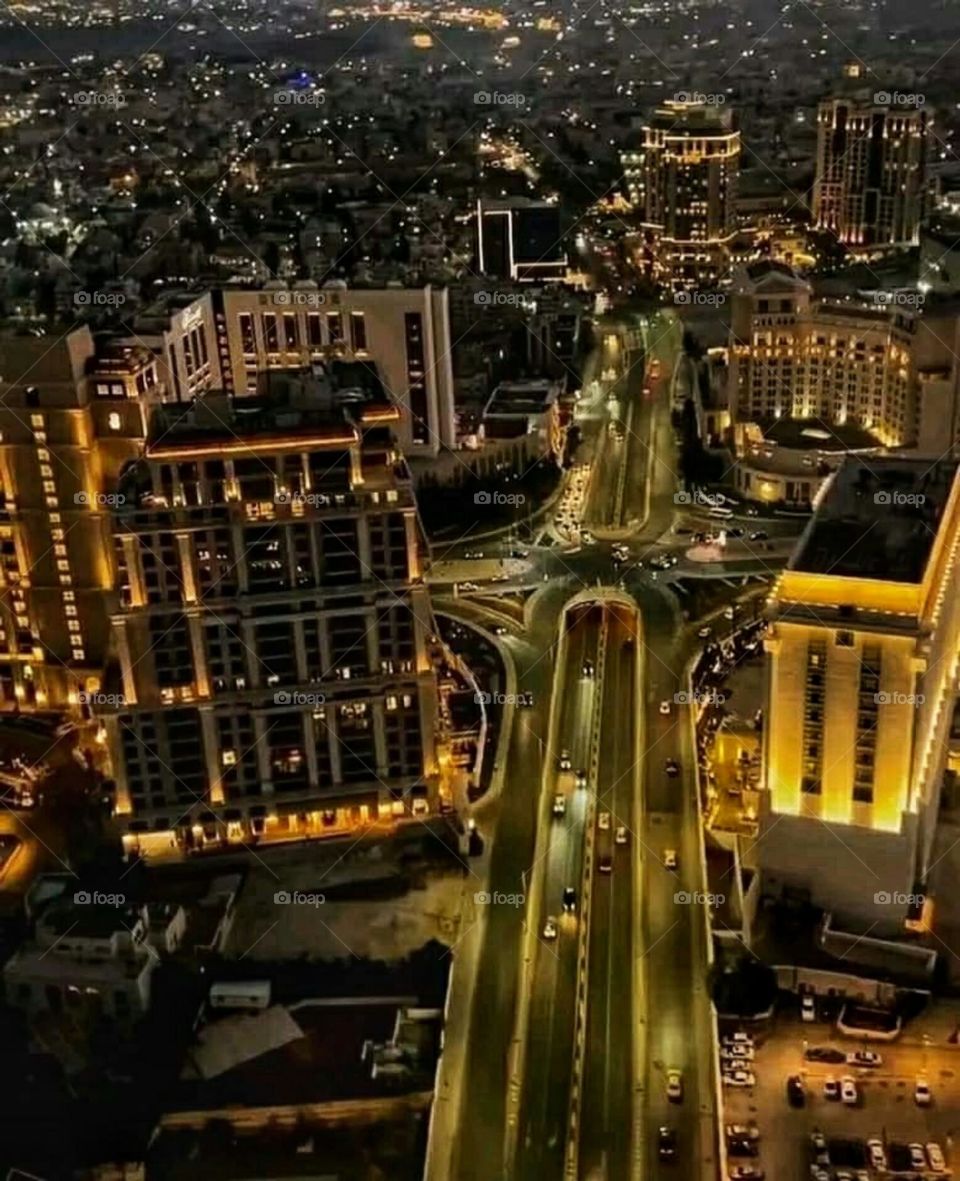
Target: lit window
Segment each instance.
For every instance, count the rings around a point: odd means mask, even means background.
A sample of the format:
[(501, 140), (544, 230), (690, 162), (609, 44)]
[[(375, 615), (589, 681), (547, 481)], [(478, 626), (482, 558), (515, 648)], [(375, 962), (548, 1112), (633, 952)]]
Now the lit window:
[(222, 765), (226, 767), (231, 767), (236, 765), (236, 751), (233, 749), (224, 749), (222, 753)]
[(57, 567), (58, 571), (65, 572), (69, 572), (69, 562), (61, 559), (57, 561)]
[(32, 414), (30, 419), (32, 428), (44, 428), (44, 418), (42, 414)]
[(111, 412), (108, 416), (108, 428), (114, 431), (119, 431), (121, 428), (121, 415), (117, 412)]

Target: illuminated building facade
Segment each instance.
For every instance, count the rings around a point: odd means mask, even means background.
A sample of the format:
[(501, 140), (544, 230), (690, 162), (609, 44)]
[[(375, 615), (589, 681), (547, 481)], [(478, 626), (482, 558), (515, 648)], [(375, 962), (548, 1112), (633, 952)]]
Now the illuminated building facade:
[(97, 690), (109, 646), (110, 632), (106, 596), (113, 584), (110, 514), (122, 465), (138, 454), (145, 436), (148, 407), (161, 396), (157, 360), (149, 350), (139, 347), (112, 347), (97, 353), (90, 331), (82, 327), (58, 338), (0, 335), (0, 707), (59, 709), (78, 705), (81, 694)]
[(115, 527), (119, 601), (112, 619), (117, 661), (107, 682), (118, 703), (104, 718), (117, 784), (116, 812), (131, 841), (149, 854), (153, 842), (193, 845), (273, 835), (322, 833), (429, 812), (437, 805), (437, 679), (428, 649), (434, 631), (429, 596), (420, 571), (422, 542), (410, 478), (393, 435), (400, 413), (374, 388), (360, 401), (351, 375), (337, 379), (335, 364), (327, 377), (304, 371), (268, 375), (259, 397), (232, 400), (214, 393), (189, 410), (168, 405), (156, 414), (143, 460), (125, 473)]
[(374, 366), (401, 414), (396, 429), (399, 444), (407, 456), (428, 458), (455, 444), (452, 346), (447, 289), (434, 287), (355, 289), (333, 282), (321, 288), (309, 284), (261, 289), (222, 289), (176, 304), (165, 304), (138, 324), (138, 338), (148, 342), (163, 356), (161, 373), (170, 398), (185, 403), (216, 389), (241, 398), (257, 394), (260, 373), (310, 365), (327, 360), (362, 361)]
[(728, 280), (735, 225), (735, 205), (741, 143), (739, 131), (732, 129), (730, 112), (707, 104), (671, 101), (660, 107), (642, 133), (642, 145), (621, 155), (629, 199), (642, 220), (642, 241), (637, 262), (666, 288), (674, 291), (713, 287)]
[(923, 107), (875, 104), (872, 94), (826, 98), (819, 105), (816, 171), (813, 193), (813, 214), (818, 227), (831, 231), (847, 246), (876, 250), (913, 246), (919, 243), (919, 228), (924, 206), (926, 167), (932, 117)]
[[(815, 513), (768, 603), (767, 678), (764, 736), (765, 790), (762, 794), (760, 838), (757, 847), (766, 894), (806, 890), (814, 904), (845, 918), (877, 923), (877, 934), (904, 923), (907, 899), (926, 878), (955, 703), (960, 643), (960, 596), (956, 593), (960, 547), (960, 483), (956, 463), (911, 459), (850, 460), (826, 484)], [(904, 899), (899, 909), (889, 901), (894, 894)]]
[(816, 418), (841, 425), (852, 423), (873, 433), (885, 446), (909, 446), (916, 434), (916, 406), (911, 352), (915, 329), (915, 313), (897, 305), (853, 303), (815, 299), (810, 285), (781, 264), (762, 263), (748, 269), (737, 282), (731, 300), (728, 392), (732, 415), (736, 421), (769, 420), (781, 417)]

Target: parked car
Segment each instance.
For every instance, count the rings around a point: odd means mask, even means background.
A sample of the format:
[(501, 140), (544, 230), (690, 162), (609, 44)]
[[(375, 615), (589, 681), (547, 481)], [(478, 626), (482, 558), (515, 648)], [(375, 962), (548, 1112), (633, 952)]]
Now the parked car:
[(857, 1105), (859, 1101), (859, 1093), (856, 1081), (852, 1076), (845, 1076), (840, 1080), (841, 1098), (843, 1103), (849, 1106)]
[(907, 1146), (910, 1158), (912, 1168), (921, 1169), (925, 1169), (926, 1165), (926, 1157), (922, 1144), (914, 1142)]
[(811, 1146), (815, 1159), (818, 1164), (829, 1164), (829, 1153), (826, 1138), (820, 1129), (814, 1128), (810, 1136)]
[(847, 1064), (860, 1067), (871, 1068), (879, 1067), (882, 1063), (882, 1056), (878, 1053), (874, 1051), (864, 1050), (860, 1050), (846, 1055)]
[(676, 1132), (673, 1128), (666, 1126), (660, 1126), (658, 1133), (658, 1157), (660, 1161), (665, 1162), (673, 1161), (676, 1157), (677, 1153), (677, 1139)]
[(722, 1080), (724, 1085), (738, 1087), (754, 1087), (756, 1080), (753, 1072), (741, 1069), (736, 1070), (727, 1070), (722, 1073)]
[(835, 1101), (840, 1099), (840, 1086), (837, 1080), (832, 1077), (828, 1077), (824, 1080), (823, 1087), (823, 1092), (824, 1098), (831, 1101)]
[(845, 1063), (847, 1057), (843, 1051), (832, 1047), (812, 1046), (814, 1047), (808, 1047), (805, 1053), (806, 1060), (835, 1064)]
[(804, 1084), (802, 1078), (798, 1075), (793, 1075), (787, 1078), (786, 1090), (788, 1102), (790, 1106), (799, 1108), (805, 1106), (806, 1093)]
[(725, 1133), (728, 1138), (741, 1140), (745, 1139), (758, 1140), (760, 1136), (759, 1128), (754, 1124), (727, 1124), (725, 1128)]
[(930, 1106), (932, 1103), (932, 1093), (928, 1081), (922, 1077), (917, 1077), (915, 1084), (914, 1099), (917, 1106)]
[(814, 998), (811, 994), (806, 994), (801, 997), (801, 1020), (808, 1023), (815, 1022), (817, 1018)]
[(942, 1173), (946, 1171), (946, 1163), (943, 1151), (937, 1142), (928, 1142), (926, 1145), (926, 1154), (930, 1169), (937, 1173)]
[(721, 1046), (720, 1052), (722, 1057), (728, 1058), (733, 1060), (752, 1061), (754, 1058), (754, 1047), (740, 1044), (740, 1045)]
[(870, 1138), (866, 1144), (869, 1162), (871, 1167), (880, 1171), (886, 1171), (887, 1167), (887, 1158), (883, 1143), (879, 1138)]

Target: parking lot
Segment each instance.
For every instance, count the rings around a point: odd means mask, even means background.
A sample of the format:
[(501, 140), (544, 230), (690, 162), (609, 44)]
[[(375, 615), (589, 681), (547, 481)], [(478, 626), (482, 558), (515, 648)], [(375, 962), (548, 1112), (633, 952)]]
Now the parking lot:
[[(867, 1043), (837, 1036), (831, 1024), (823, 1022), (802, 1023), (796, 1014), (780, 1014), (755, 1037), (753, 1060), (737, 1064), (756, 1075), (753, 1087), (724, 1087), (725, 1124), (756, 1124), (760, 1134), (757, 1157), (730, 1156), (730, 1166), (743, 1165), (760, 1169), (769, 1181), (836, 1181), (840, 1178), (887, 1177), (899, 1175), (908, 1178), (945, 1176), (930, 1169), (909, 1167), (908, 1144), (936, 1142), (942, 1150), (949, 1170), (954, 1163), (953, 1142), (960, 1130), (960, 1047), (930, 1044), (908, 1032), (894, 1044)], [(881, 1065), (871, 1068), (806, 1060), (805, 1051), (814, 1046), (831, 1048), (846, 1054), (868, 1049), (881, 1055)], [(857, 1080), (858, 1102), (853, 1106), (824, 1098), (824, 1083), (829, 1077), (838, 1081), (847, 1075)], [(816, 1162), (810, 1135), (819, 1128), (831, 1148), (831, 1166), (818, 1177), (810, 1168)], [(873, 1137), (882, 1141), (889, 1168), (885, 1172), (869, 1169), (865, 1143)], [(787, 1098), (787, 1079), (798, 1075), (804, 1082), (805, 1106), (791, 1106)], [(915, 1101), (916, 1078), (926, 1078), (931, 1092), (931, 1106), (921, 1108)]]

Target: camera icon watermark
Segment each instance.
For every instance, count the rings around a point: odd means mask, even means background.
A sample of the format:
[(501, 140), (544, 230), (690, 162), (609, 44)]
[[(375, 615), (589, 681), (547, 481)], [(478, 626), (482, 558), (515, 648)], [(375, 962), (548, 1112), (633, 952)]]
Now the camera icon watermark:
[(75, 893), (73, 897), (73, 904), (79, 906), (100, 906), (118, 908), (126, 906), (126, 895), (118, 893), (107, 893), (99, 891), (89, 891), (83, 890)]
[(479, 905), (493, 905), (517, 907), (522, 907), (525, 903), (525, 895), (521, 893), (514, 894), (498, 892), (479, 891), (474, 893), (474, 904)]
[(907, 694), (899, 692), (882, 691), (874, 694), (874, 702), (878, 705), (907, 705), (919, 707), (925, 703), (925, 695), (921, 694)]
[(523, 294), (499, 291), (479, 291), (474, 294), (474, 303), (481, 306), (503, 306), (520, 307), (525, 306), (527, 301)]
[(319, 907), (326, 903), (325, 895), (321, 893), (279, 890), (274, 893), (274, 905), (306, 906)]
[(325, 694), (320, 693), (293, 691), (285, 691), (281, 690), (274, 693), (273, 700), (274, 705), (299, 707), (304, 706), (312, 707), (323, 706), (326, 702)]
[(917, 507), (923, 505), (927, 499), (924, 494), (914, 493), (904, 493), (896, 491), (879, 491), (874, 494), (874, 503), (880, 506), (904, 506)]
[(321, 307), (327, 304), (327, 297), (324, 292), (304, 290), (280, 290), (269, 293), (271, 300), (274, 305), (287, 308), (296, 307), (305, 307), (310, 308)]
[(314, 107), (323, 106), (326, 102), (326, 97), (324, 92), (318, 90), (308, 89), (300, 90), (282, 89), (274, 92), (273, 101), (275, 105), (295, 107)]
[(925, 105), (926, 99), (924, 94), (914, 92), (886, 91), (874, 92), (873, 99), (874, 104), (881, 106), (919, 108)]
[(524, 94), (517, 92), (480, 91), (474, 93), (473, 100), (475, 105), (488, 106), (509, 106), (522, 107), (528, 102)]
[(721, 292), (707, 292), (695, 290), (681, 290), (674, 293), (674, 304), (684, 306), (721, 306), (726, 302), (727, 296)]
[(525, 707), (533, 706), (533, 697), (531, 693), (522, 693), (512, 694), (497, 692), (493, 693), (482, 691), (474, 694), (474, 699), (476, 704), (505, 706), (509, 705)]
[(112, 91), (80, 91), (73, 94), (70, 99), (72, 105), (86, 107), (120, 108), (126, 105), (126, 97), (122, 92)]
[(474, 503), (481, 506), (504, 505), (510, 506), (525, 504), (526, 498), (524, 494), (480, 491), (474, 494)]
[(102, 493), (98, 492), (92, 493), (82, 491), (74, 494), (73, 501), (77, 506), (116, 508), (124, 504), (126, 500), (125, 495), (117, 493)]
[(77, 695), (77, 700), (79, 704), (97, 707), (106, 707), (123, 708), (127, 702), (123, 693), (113, 694), (98, 692), (79, 691)]
[(879, 906), (922, 907), (926, 904), (926, 896), (922, 894), (905, 893), (894, 891), (881, 891), (874, 894), (874, 904)]
[(82, 290), (74, 293), (73, 300), (74, 304), (79, 307), (118, 307), (123, 305), (127, 298), (125, 294), (117, 292), (91, 291)]
[(683, 706), (693, 705), (698, 706), (712, 706), (723, 705), (727, 699), (724, 694), (711, 691), (679, 691), (674, 694), (673, 700), (675, 704)]
[(878, 291), (873, 293), (872, 298), (875, 305), (895, 307), (899, 306), (906, 307), (920, 307), (926, 302), (924, 293), (917, 291)]
[(707, 905), (711, 907), (721, 906), (725, 901), (725, 895), (695, 891), (677, 891), (672, 898), (676, 905)]
[(683, 90), (675, 93), (672, 101), (681, 104), (697, 105), (720, 106), (726, 103), (726, 95), (721, 92), (706, 93), (698, 91), (689, 91)]

